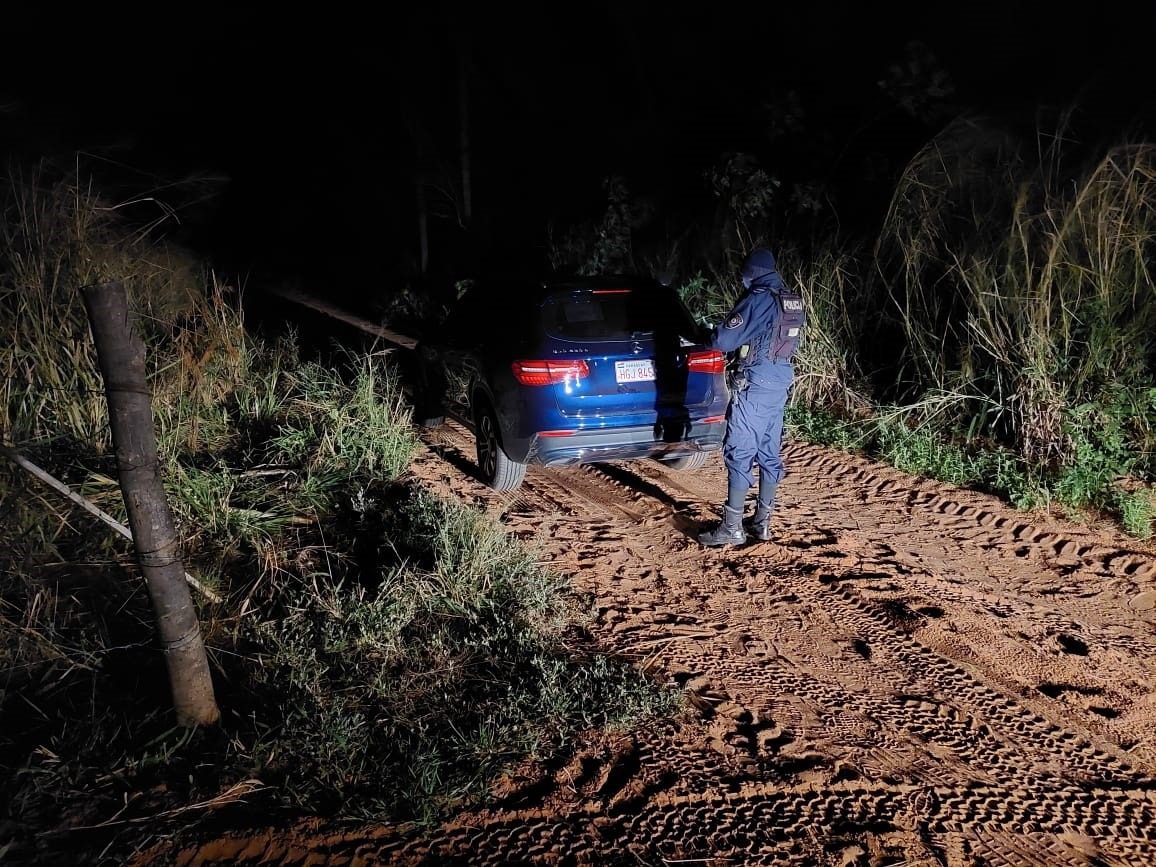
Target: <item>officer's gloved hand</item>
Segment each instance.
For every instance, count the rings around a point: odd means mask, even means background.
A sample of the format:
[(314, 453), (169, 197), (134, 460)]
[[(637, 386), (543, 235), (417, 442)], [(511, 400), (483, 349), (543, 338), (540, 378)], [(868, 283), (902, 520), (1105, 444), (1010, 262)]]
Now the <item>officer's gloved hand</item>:
[(696, 339), (699, 344), (710, 345), (714, 338), (714, 326), (707, 324), (700, 326)]

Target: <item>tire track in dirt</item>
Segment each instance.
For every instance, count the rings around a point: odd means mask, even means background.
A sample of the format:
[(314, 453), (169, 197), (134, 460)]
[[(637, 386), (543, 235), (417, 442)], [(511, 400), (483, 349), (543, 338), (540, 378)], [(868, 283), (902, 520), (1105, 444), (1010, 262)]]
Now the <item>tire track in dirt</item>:
[[(859, 633), (872, 636), (871, 646), (887, 647), (870, 671), (877, 677), (880, 662), (894, 667), (891, 687), (898, 695), (901, 686), (930, 695), (947, 694), (968, 699), (964, 711), (911, 696), (898, 705), (876, 697), (844, 692), (828, 684), (820, 686), (781, 666), (772, 676), (754, 677), (754, 692), (762, 691), (768, 680), (796, 695), (807, 695), (826, 707), (856, 706), (874, 720), (898, 725), (882, 752), (893, 757), (904, 752), (895, 745), (904, 741), (931, 743), (954, 752), (959, 762), (970, 769), (992, 768), (988, 779), (1007, 778), (1011, 771), (1041, 764), (1044, 777), (1057, 771), (1082, 783), (1111, 778), (1138, 791), (1150, 788), (1151, 780), (1130, 771), (1119, 761), (1091, 743), (1040, 718), (1011, 699), (974, 680), (965, 670), (944, 660), (903, 633), (894, 631), (895, 621), (827, 576), (824, 585), (840, 591), (845, 619)], [(1039, 797), (1027, 799), (1028, 785), (1011, 790), (994, 787), (985, 799), (962, 802), (969, 811), (939, 818), (938, 823), (975, 823), (993, 811), (992, 803), (1015, 804), (1038, 824), (1051, 815), (1054, 828), (1075, 827), (1094, 832), (1096, 824), (1114, 823), (1109, 811), (1103, 815), (1089, 807), (1085, 826), (1073, 825), (1065, 805), (1114, 803), (1069, 786), (1054, 787)], [(944, 496), (907, 497), (897, 499), (907, 508), (931, 503), (939, 514), (963, 513)], [(991, 733), (981, 720), (1002, 730), (1013, 745), (1016, 737), (1028, 741), (1034, 754), (1044, 745), (1043, 761), (1011, 746)], [(837, 543), (838, 531), (794, 540), (804, 550)], [(1057, 544), (1050, 536), (1015, 525), (1012, 536), (1039, 545)], [(833, 666), (830, 658), (809, 664), (844, 681), (849, 680), (845, 665)], [(811, 588), (810, 601), (819, 606), (829, 601), (815, 597), (814, 583), (792, 581), (789, 593), (799, 599), (799, 590)], [(662, 471), (648, 468), (647, 481), (664, 489)], [(727, 680), (737, 685), (747, 678), (732, 673)], [(694, 488), (680, 483), (683, 494), (696, 494)], [(893, 479), (884, 479), (884, 489), (897, 487)], [(981, 519), (993, 513), (976, 510), (975, 516)], [(938, 803), (952, 804), (952, 799), (939, 797)], [(1135, 829), (1112, 828), (1114, 834)], [(712, 632), (695, 633), (701, 639)], [(954, 717), (953, 726), (944, 723)]]
[[(915, 736), (907, 744), (922, 742), (947, 747), (966, 768), (993, 766), (989, 781), (1004, 778), (1021, 767), (1033, 765), (1031, 754), (1008, 755), (1010, 749), (974, 716), (965, 716), (949, 705), (932, 703), (925, 698), (899, 695), (899, 701), (889, 701), (887, 697), (850, 692), (834, 684), (798, 673), (809, 665), (796, 659), (789, 665), (750, 678), (728, 670), (726, 680), (742, 689), (743, 680), (754, 679), (754, 695), (764, 691), (769, 681), (792, 694), (806, 696), (827, 707), (854, 706), (870, 718), (892, 724), (899, 732)], [(1143, 828), (1120, 829), (1108, 806), (1106, 812), (1089, 809), (1084, 820), (1068, 815), (1068, 804), (1086, 801), (1094, 808), (1103, 802), (1089, 799), (1081, 789), (1060, 786), (1029, 797), (1027, 785), (1011, 789), (990, 785), (983, 798), (961, 802), (960, 809), (930, 816), (938, 830), (980, 822), (1007, 809), (1031, 817), (1036, 824), (1061, 830), (1069, 825), (1093, 832), (1099, 822), (1115, 832), (1137, 832), (1147, 841)], [(1072, 752), (1069, 745), (1076, 737), (1065, 733), (1053, 739), (1053, 727), (1042, 723), (991, 690), (975, 688), (958, 668), (930, 657), (929, 652), (910, 653), (896, 654), (909, 670), (927, 668), (938, 676), (929, 687), (927, 675), (898, 679), (901, 684), (931, 689), (949, 687), (958, 693), (962, 687), (982, 715), (1031, 741), (1036, 736), (1048, 742), (1055, 771)], [(1094, 778), (1108, 777), (1123, 770), (1120, 764), (1092, 749), (1089, 758), (1076, 753)], [(951, 805), (951, 790), (936, 790), (938, 804)], [(1128, 779), (1126, 774), (1123, 783), (1145, 787), (1149, 782), (1146, 778)], [(900, 752), (893, 737), (886, 745), (889, 756)], [(844, 670), (835, 680), (853, 681)], [(901, 650), (908, 642), (894, 639)], [(1038, 777), (1046, 778), (1048, 768)]]
[[(872, 524), (889, 532), (888, 542), (840, 537), (840, 548), (856, 550), (869, 577), (859, 581), (856, 593), (913, 617), (922, 639), (953, 657), (987, 659), (987, 674), (1008, 688), (1062, 699), (1069, 717), (1109, 737), (1153, 767), (1156, 756), (1142, 734), (1150, 730), (1152, 709), (1150, 674), (1156, 667), (1151, 611), (1137, 610), (1127, 604), (1136, 594), (1152, 593), (1155, 558), (1148, 552), (1123, 549), (1101, 534), (1041, 518), (1034, 526), (985, 496), (923, 481), (918, 496), (907, 497), (911, 514), (889, 522), (876, 514)], [(925, 554), (940, 543), (928, 539), (925, 515), (968, 514), (971, 528), (979, 521), (1000, 529), (1001, 535), (954, 534), (949, 538), (962, 555), (940, 563)], [(828, 486), (825, 491), (815, 490), (813, 501), (825, 496), (835, 507), (846, 508), (856, 492), (843, 486)], [(878, 484), (894, 486), (897, 472), (860, 463), (856, 473), (866, 472)], [(1028, 560), (1022, 549), (1010, 559), (1021, 561), (1016, 568), (1007, 566), (1013, 541), (1028, 540)], [(1058, 550), (1085, 557), (1081, 566), (1049, 556)], [(886, 508), (871, 500), (872, 513)], [(1122, 567), (1110, 571), (1103, 565), (1113, 563)], [(930, 512), (921, 509), (920, 503), (934, 505)], [(993, 617), (976, 616), (977, 611), (988, 611)]]
[[(816, 581), (793, 580), (780, 593), (793, 600), (829, 607), (831, 597), (842, 603), (841, 624), (846, 632), (872, 636), (870, 642), (856, 638), (876, 659), (867, 676), (878, 678), (881, 667), (896, 701), (884, 696), (849, 692), (819, 678), (802, 676), (802, 669), (813, 668), (840, 682), (855, 681), (842, 661), (793, 659), (790, 666), (762, 666), (758, 677), (727, 671), (726, 682), (740, 687), (749, 678), (756, 695), (772, 683), (793, 694), (806, 696), (826, 708), (850, 707), (893, 730), (874, 754), (888, 757), (894, 773), (896, 761), (913, 743), (934, 746), (955, 759), (957, 781), (981, 774), (988, 783), (982, 794), (959, 798), (951, 788), (930, 788), (940, 809), (928, 818), (934, 831), (945, 834), (1008, 813), (1058, 835), (1074, 829), (1086, 835), (1102, 831), (1140, 841), (1130, 854), (1151, 853), (1146, 825), (1152, 817), (1152, 780), (1085, 738), (1051, 723), (907, 635), (904, 618), (860, 596), (828, 573)], [(867, 486), (868, 497), (907, 517), (920, 508), (1001, 532), (952, 535), (956, 543), (999, 550), (999, 542), (1022, 541), (1060, 555), (1073, 554), (1099, 574), (1120, 575), (1099, 567), (1121, 561), (1118, 549), (1079, 543), (986, 509), (960, 504), (942, 492), (903, 490), (895, 477), (881, 479), (873, 469), (843, 467), (838, 456), (821, 454), (800, 462), (810, 471), (809, 488), (825, 478), (828, 491), (832, 465), (846, 475), (855, 470), (855, 483)], [(836, 528), (807, 532), (786, 543), (808, 553), (805, 559), (823, 563), (821, 547), (839, 545), (840, 530), (861, 529), (866, 517), (852, 518), (849, 509)], [(646, 467), (639, 475), (674, 503), (720, 490), (717, 475), (703, 486), (670, 481), (662, 468)], [(897, 567), (892, 575), (879, 571), (874, 577), (922, 579), (943, 598), (944, 582), (901, 563), (890, 545), (879, 545), (873, 564), (859, 557), (853, 566)], [(917, 783), (942, 783), (942, 755), (924, 764), (911, 762), (908, 769)], [(1152, 641), (1106, 636), (1124, 650), (1152, 655)], [(1126, 574), (1144, 578), (1151, 562), (1128, 554)], [(1014, 851), (997, 834), (986, 846), (989, 858)], [(1038, 613), (1017, 598), (1001, 620)], [(953, 594), (956, 605), (974, 604), (968, 593)], [(1081, 787), (1107, 781), (1113, 786), (1088, 792)], [(1114, 796), (1122, 793), (1126, 807), (1116, 811)], [(1059, 851), (1050, 843), (1040, 850), (1055, 857)], [(1062, 626), (1074, 632), (1080, 625), (1068, 618)], [(1128, 819), (1128, 811), (1140, 811), (1140, 824)], [(711, 635), (710, 629), (693, 633), (700, 641)], [(629, 471), (617, 470), (614, 477), (620, 484)], [(928, 699), (950, 694), (951, 703)], [(791, 512), (785, 496), (779, 512)], [(835, 715), (825, 721), (836, 731)], [(1057, 784), (1040, 787), (1051, 777)], [(1117, 854), (1128, 856), (1128, 846)]]
[(927, 481), (910, 484), (910, 478), (894, 470), (869, 463), (861, 458), (831, 452), (815, 446), (796, 444), (787, 450), (787, 460), (805, 468), (810, 475), (842, 480), (852, 483), (834, 488), (846, 497), (850, 491), (858, 491), (861, 499), (876, 504), (900, 502), (906, 507), (902, 511), (935, 521), (951, 531), (956, 541), (969, 540), (976, 545), (1005, 556), (1048, 558), (1065, 568), (1082, 567), (1097, 575), (1149, 581), (1156, 578), (1156, 562), (1150, 553), (1103, 544), (1092, 531), (1082, 531), (1072, 526), (1038, 526), (1016, 513), (1010, 513), (996, 501), (970, 491), (950, 489), (947, 485)]
[(499, 785), (494, 802), (418, 838), (382, 828), (291, 836), (296, 860), (241, 838), (218, 840), (181, 863), (292, 863), (359, 858), (401, 864), (485, 863), (656, 864), (664, 861), (722, 859), (717, 863), (1147, 864), (1156, 862), (1156, 708), (1152, 685), (1156, 648), (1150, 609), (1127, 603), (1156, 590), (1156, 557), (1114, 536), (1045, 519), (1028, 521), (991, 498), (920, 480), (823, 448), (792, 444), (774, 527), (777, 541), (706, 551), (691, 538), (726, 488), (720, 461), (686, 474), (645, 462), (530, 472), (522, 491), (498, 495), (466, 476), (473, 439), (463, 427), (449, 425), (429, 434), (430, 451), (416, 459), (412, 471), (427, 484), (490, 510), (594, 600), (594, 633), (603, 646), (686, 688), (701, 720), (592, 740), (557, 767), (525, 767)]

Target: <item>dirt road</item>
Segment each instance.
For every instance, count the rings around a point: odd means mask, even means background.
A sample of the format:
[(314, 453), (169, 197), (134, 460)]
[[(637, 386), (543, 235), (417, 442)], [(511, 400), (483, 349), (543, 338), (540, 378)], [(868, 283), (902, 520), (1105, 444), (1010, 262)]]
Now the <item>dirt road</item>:
[(600, 642), (693, 691), (702, 721), (594, 741), (559, 768), (531, 768), (502, 782), (495, 806), (460, 817), (428, 838), (401, 839), (388, 829), (297, 828), (222, 839), (179, 854), (179, 863), (587, 864), (1154, 864), (1156, 848), (1156, 551), (1119, 535), (1044, 518), (1032, 520), (991, 498), (925, 481), (827, 449), (792, 443), (775, 524), (776, 542), (705, 551), (692, 538), (726, 487), (720, 459), (695, 472), (677, 473), (652, 463), (531, 471), (521, 492), (498, 495), (471, 478), (473, 437), (453, 422), (432, 433), (413, 470), (429, 487), (492, 509), (518, 535), (542, 545), (543, 558), (598, 600), (594, 629)]

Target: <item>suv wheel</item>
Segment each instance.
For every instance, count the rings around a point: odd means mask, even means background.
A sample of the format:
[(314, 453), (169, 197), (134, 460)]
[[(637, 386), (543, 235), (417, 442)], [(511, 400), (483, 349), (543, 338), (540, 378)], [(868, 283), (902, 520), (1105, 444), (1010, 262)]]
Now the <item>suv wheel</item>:
[(479, 406), (476, 418), (476, 437), (478, 465), (483, 479), (489, 486), (498, 491), (510, 491), (519, 487), (525, 478), (526, 464), (513, 461), (506, 454), (502, 448), (498, 434), (498, 423), (495, 415), (491, 408), (484, 406)]
[(669, 469), (677, 471), (690, 470), (696, 469), (702, 467), (706, 462), (710, 452), (696, 452), (689, 455), (672, 458), (659, 458), (659, 462)]
[(428, 429), (437, 429), (445, 424), (445, 415), (424, 414), (419, 414), (417, 422), (420, 427)]

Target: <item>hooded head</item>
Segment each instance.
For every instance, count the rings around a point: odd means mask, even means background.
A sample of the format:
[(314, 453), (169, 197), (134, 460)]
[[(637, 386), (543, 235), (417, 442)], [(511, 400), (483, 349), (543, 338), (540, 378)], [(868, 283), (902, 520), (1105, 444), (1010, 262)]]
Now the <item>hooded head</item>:
[(754, 291), (779, 290), (784, 286), (782, 279), (778, 272), (775, 257), (768, 249), (759, 247), (753, 250), (747, 255), (741, 267), (740, 272), (744, 285)]

